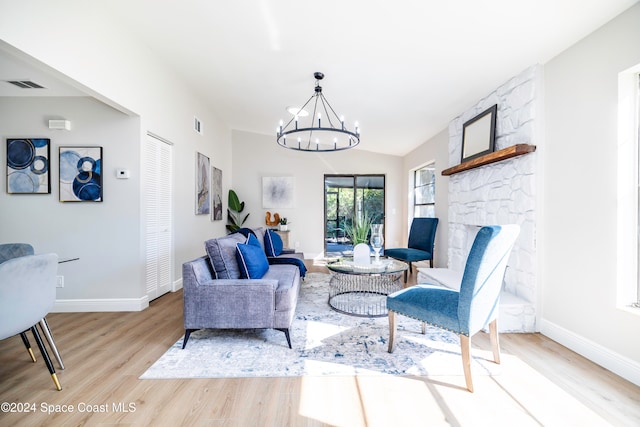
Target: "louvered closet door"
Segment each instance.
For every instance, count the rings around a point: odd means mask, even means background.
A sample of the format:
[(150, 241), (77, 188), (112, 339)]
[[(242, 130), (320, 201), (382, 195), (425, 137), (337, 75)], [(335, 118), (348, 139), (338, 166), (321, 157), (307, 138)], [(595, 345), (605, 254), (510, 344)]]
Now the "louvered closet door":
[(153, 136), (148, 135), (145, 142), (143, 152), (143, 189), (146, 235), (146, 290), (150, 301), (171, 290), (173, 257), (172, 244), (172, 145)]

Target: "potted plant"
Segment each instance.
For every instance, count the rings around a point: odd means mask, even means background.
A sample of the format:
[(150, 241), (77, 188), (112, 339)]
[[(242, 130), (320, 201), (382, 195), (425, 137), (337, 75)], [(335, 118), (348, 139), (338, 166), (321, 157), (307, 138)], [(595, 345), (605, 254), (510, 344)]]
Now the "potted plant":
[(243, 218), (242, 213), (245, 206), (245, 202), (240, 202), (238, 197), (234, 190), (229, 190), (228, 197), (228, 223), (226, 226), (227, 229), (231, 234), (241, 228), (246, 221), (250, 213), (247, 213)]
[(284, 218), (280, 218), (279, 225), (279, 230), (282, 231), (288, 231), (288, 221), (286, 217), (282, 217)]
[(354, 246), (360, 243), (369, 243), (369, 238), (368, 238), (372, 221), (365, 213), (361, 218), (357, 217), (352, 220), (351, 224), (347, 224), (345, 227), (345, 232), (347, 236), (352, 242)]

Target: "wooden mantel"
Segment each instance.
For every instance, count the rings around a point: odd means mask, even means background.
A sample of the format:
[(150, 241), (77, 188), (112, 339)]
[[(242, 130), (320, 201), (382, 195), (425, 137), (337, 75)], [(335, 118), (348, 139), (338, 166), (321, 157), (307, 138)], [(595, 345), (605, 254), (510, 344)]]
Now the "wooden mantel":
[(444, 176), (448, 176), (468, 170), (503, 160), (533, 152), (536, 150), (536, 146), (528, 144), (518, 144), (493, 152), (446, 169), (440, 173)]

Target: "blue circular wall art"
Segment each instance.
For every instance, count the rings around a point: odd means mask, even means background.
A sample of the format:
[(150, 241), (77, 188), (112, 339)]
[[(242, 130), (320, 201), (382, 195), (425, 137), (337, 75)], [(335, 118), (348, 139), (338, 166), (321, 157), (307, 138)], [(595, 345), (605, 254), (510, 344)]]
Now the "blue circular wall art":
[(60, 147), (60, 201), (93, 201), (97, 202), (102, 201), (102, 147)]
[(42, 138), (34, 138), (30, 139), (7, 139), (7, 192), (11, 194), (50, 194), (49, 157), (50, 159), (50, 140)]

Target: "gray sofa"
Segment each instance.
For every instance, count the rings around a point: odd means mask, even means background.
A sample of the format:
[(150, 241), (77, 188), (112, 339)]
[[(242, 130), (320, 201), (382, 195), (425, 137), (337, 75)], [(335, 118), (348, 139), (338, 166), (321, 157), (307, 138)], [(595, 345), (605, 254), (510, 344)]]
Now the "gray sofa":
[[(292, 348), (289, 329), (294, 317), (301, 281), (300, 271), (297, 266), (284, 264), (270, 265), (262, 277), (257, 279), (249, 279), (241, 278), (238, 263), (236, 259), (236, 244), (245, 242), (247, 238), (239, 234), (233, 234), (204, 242), (208, 254), (183, 264), (183, 291), (185, 336), (182, 348), (184, 349), (192, 332), (202, 328), (225, 329), (250, 329), (271, 328), (284, 332), (290, 349)], [(282, 254), (287, 257), (303, 258), (302, 253)], [(255, 229), (256, 234), (263, 233), (262, 229)]]

